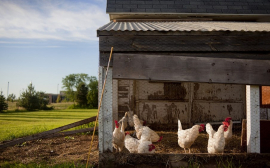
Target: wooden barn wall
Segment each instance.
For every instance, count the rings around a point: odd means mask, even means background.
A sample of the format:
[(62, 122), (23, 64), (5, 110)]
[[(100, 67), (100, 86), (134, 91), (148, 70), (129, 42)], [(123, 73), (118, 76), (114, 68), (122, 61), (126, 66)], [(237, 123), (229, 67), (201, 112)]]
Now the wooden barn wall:
[(221, 84), (193, 83), (186, 82), (184, 83), (168, 83), (170, 82), (163, 83), (151, 82), (143, 80), (118, 80), (118, 117), (121, 118), (128, 109), (128, 105), (131, 111), (150, 124), (158, 123), (163, 124), (176, 124), (179, 117), (184, 125), (187, 125), (202, 122), (209, 122), (220, 121), (229, 116), (233, 118), (233, 120), (240, 120), (245, 118), (245, 85)]
[(260, 119), (266, 120), (270, 120), (270, 108), (260, 108)]

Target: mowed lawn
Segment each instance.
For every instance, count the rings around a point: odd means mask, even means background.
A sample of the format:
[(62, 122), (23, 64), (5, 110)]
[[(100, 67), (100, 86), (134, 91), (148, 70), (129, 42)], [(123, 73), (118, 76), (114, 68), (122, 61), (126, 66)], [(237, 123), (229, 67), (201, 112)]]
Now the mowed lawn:
[(10, 112), (0, 113), (0, 141), (9, 140), (16, 138), (25, 136), (49, 130), (62, 126), (78, 121), (84, 119), (97, 115), (97, 109), (68, 109), (66, 110), (55, 110), (45, 111), (23, 112)]

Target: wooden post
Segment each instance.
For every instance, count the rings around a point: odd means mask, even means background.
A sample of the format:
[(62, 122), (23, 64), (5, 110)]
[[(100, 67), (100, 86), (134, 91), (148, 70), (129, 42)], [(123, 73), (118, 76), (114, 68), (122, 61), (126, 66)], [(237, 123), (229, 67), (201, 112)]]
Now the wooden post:
[(247, 126), (247, 152), (250, 153), (260, 153), (260, 98), (259, 86), (256, 86), (246, 85), (246, 98)]
[[(99, 120), (98, 118), (99, 124), (99, 152), (102, 153), (108, 150), (113, 151), (112, 146), (113, 119), (112, 96), (112, 68), (109, 68), (108, 71), (104, 93), (102, 94), (104, 94), (102, 102), (100, 109)], [(99, 99), (100, 97), (103, 84), (102, 82), (104, 81), (106, 71), (105, 68), (107, 67), (99, 67), (99, 81), (103, 81), (99, 83)]]
[[(112, 105), (113, 109), (113, 121), (116, 120), (118, 121), (118, 80), (113, 80), (113, 85), (112, 83), (113, 87), (112, 85), (113, 89), (113, 94), (112, 92), (113, 96), (112, 94), (113, 101), (112, 99), (113, 103)], [(112, 126), (114, 129), (114, 122)]]

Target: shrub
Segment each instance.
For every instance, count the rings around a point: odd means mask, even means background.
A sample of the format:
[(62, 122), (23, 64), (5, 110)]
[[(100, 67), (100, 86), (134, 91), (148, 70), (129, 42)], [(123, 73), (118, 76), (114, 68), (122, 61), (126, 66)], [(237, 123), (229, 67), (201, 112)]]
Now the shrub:
[(18, 101), (18, 105), (25, 108), (25, 109), (30, 111), (33, 110), (49, 110), (54, 108), (51, 108), (47, 107), (49, 101), (47, 95), (46, 97), (44, 92), (36, 92), (31, 83), (26, 90), (26, 91), (22, 93)]
[(8, 109), (8, 105), (5, 101), (5, 98), (3, 94), (2, 96), (2, 92), (1, 90), (0, 97), (0, 112), (4, 112), (3, 111)]

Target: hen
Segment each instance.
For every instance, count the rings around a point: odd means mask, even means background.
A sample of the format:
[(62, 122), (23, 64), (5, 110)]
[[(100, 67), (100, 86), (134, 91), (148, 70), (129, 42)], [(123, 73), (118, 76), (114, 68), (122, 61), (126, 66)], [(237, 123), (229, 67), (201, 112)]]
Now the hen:
[(206, 131), (209, 135), (208, 144), (208, 148), (207, 146), (208, 153), (223, 153), (224, 151), (225, 143), (224, 132), (228, 131), (227, 130), (227, 126), (228, 126), (226, 122), (223, 122), (223, 125), (220, 125), (217, 132), (213, 130), (211, 124), (207, 123), (206, 126)]
[(151, 141), (143, 141), (143, 142), (137, 139), (130, 136), (129, 133), (126, 133), (125, 139), (124, 143), (125, 141), (125, 146), (129, 151), (131, 153), (154, 153), (155, 151), (155, 147), (152, 143)]
[[(130, 111), (130, 108), (128, 112), (127, 111), (128, 115), (127, 113), (128, 117), (127, 116), (128, 120), (128, 123), (130, 127), (133, 127), (134, 125), (133, 116), (132, 118), (133, 114), (133, 111)], [(140, 120), (141, 124), (144, 125), (146, 124), (146, 121)], [(129, 109), (129, 106), (128, 107)]]
[(133, 137), (128, 134), (130, 133), (125, 133), (125, 138), (124, 143), (126, 148), (128, 149), (130, 153), (138, 153), (138, 147), (140, 143), (138, 139), (134, 138)]
[(232, 126), (233, 128), (232, 118), (231, 117), (227, 117), (225, 120), (226, 123), (227, 121), (228, 129), (228, 130), (224, 132), (225, 142), (229, 142), (227, 141), (230, 140), (232, 137)]
[(161, 140), (163, 138), (161, 137), (154, 131), (148, 127), (147, 126), (143, 126), (139, 119), (137, 115), (134, 115), (133, 117), (135, 132), (136, 130), (136, 135), (138, 139), (141, 139), (142, 136), (142, 141), (149, 141), (151, 140), (153, 142), (157, 142)]
[(113, 132), (113, 146), (116, 150), (117, 152), (119, 149), (120, 153), (123, 149), (124, 147), (124, 141), (125, 137), (124, 130), (123, 126), (122, 126), (120, 131), (119, 124), (116, 120), (115, 123), (115, 128)]
[(151, 141), (144, 141), (140, 143), (138, 147), (138, 153), (155, 153), (155, 147), (152, 143)]
[(180, 120), (178, 120), (178, 143), (180, 147), (184, 148), (186, 154), (186, 148), (188, 148), (189, 149), (189, 153), (190, 153), (190, 147), (194, 142), (198, 136), (200, 132), (202, 132), (203, 131), (205, 126), (203, 125), (205, 124), (198, 125), (194, 125), (192, 128), (184, 130), (183, 131), (182, 126)]
[(124, 116), (121, 120), (118, 121), (119, 124), (120, 122), (123, 126), (124, 130), (126, 129), (128, 120), (128, 112), (126, 112)]

